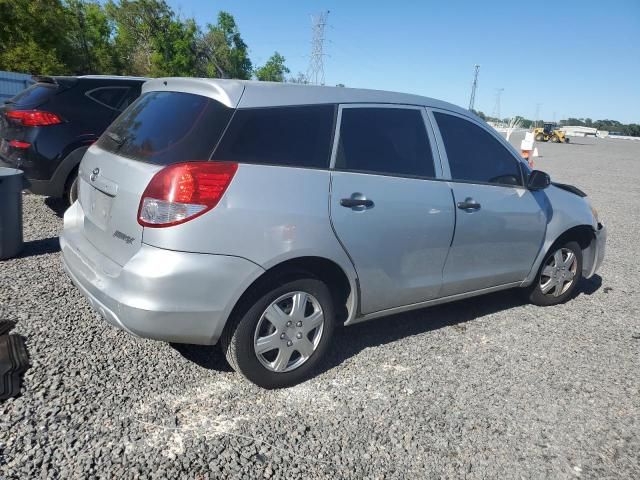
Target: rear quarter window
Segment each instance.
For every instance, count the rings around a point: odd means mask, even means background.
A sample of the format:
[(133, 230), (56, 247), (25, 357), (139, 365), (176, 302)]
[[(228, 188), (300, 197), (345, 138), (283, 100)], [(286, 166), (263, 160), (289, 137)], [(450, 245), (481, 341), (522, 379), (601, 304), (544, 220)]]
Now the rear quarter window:
[(129, 91), (129, 87), (99, 87), (85, 92), (85, 95), (95, 102), (103, 106), (117, 111), (125, 96)]
[(335, 105), (314, 105), (310, 106), (293, 106), (247, 109), (237, 110), (213, 158), (219, 160), (247, 163), (317, 168), (328, 168), (329, 164), (334, 123), (336, 109)]
[(231, 117), (233, 110), (210, 98), (189, 93), (157, 91), (144, 93), (116, 119), (100, 138), (97, 145), (110, 152), (140, 161), (162, 165), (188, 161), (208, 160), (212, 153)]

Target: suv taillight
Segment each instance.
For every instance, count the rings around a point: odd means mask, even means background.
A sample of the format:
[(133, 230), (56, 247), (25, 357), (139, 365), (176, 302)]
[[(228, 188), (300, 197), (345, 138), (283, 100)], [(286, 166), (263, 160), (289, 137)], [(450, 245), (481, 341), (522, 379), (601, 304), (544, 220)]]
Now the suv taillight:
[(156, 173), (143, 193), (138, 210), (138, 224), (147, 227), (166, 227), (180, 224), (186, 222), (203, 214), (215, 207), (221, 199), (236, 173), (238, 167), (237, 163), (203, 161), (182, 163), (170, 165)]
[(34, 127), (54, 125), (62, 123), (62, 119), (57, 114), (49, 112), (36, 110), (13, 110), (5, 113), (6, 117), (24, 126), (32, 126)]

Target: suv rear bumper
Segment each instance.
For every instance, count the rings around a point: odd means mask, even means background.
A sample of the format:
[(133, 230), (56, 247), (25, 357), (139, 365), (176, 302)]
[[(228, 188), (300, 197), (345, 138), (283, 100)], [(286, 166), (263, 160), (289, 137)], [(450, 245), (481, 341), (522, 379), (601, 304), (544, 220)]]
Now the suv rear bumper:
[[(22, 165), (0, 155), (0, 166), (14, 168), (18, 168), (24, 171), (26, 184), (25, 188), (34, 194), (46, 196), (59, 197), (64, 195), (66, 183), (70, 173), (78, 166), (87, 147), (80, 147), (72, 152), (63, 159), (51, 174), (41, 167), (38, 162), (30, 161), (26, 164)], [(50, 174), (52, 178), (45, 178)]]
[(177, 343), (214, 344), (218, 341), (231, 310), (245, 290), (264, 270), (256, 264), (238, 257), (170, 251), (142, 244), (140, 250), (123, 266), (119, 266), (100, 253), (84, 236), (82, 230), (82, 221), (77, 222), (78, 216), (82, 217), (81, 208), (77, 202), (65, 214), (65, 227), (60, 239), (64, 267), (75, 285), (79, 288), (95, 310), (110, 323), (136, 336)]

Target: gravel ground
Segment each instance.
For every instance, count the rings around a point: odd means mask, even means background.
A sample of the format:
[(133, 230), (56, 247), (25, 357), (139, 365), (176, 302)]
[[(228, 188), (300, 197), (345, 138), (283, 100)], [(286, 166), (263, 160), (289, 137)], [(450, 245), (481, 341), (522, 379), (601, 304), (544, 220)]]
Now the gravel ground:
[(0, 404), (0, 477), (13, 478), (433, 478), (640, 478), (640, 388), (639, 259), (640, 143), (618, 140), (577, 139), (572, 145), (541, 145), (537, 167), (549, 171), (556, 180), (573, 183), (587, 191), (609, 229), (607, 258), (599, 276), (582, 283), (579, 296), (565, 305), (543, 309), (524, 304), (516, 294), (507, 292), (387, 318), (340, 330), (323, 373), (301, 385), (281, 391), (264, 391), (245, 382), (228, 368), (217, 349), (179, 346), (137, 339), (113, 328), (98, 319), (62, 271), (57, 235), (62, 225), (54, 204), (34, 196), (25, 196), (25, 250), (21, 258), (0, 263), (0, 317), (18, 321), (15, 332), (26, 337), (32, 362), (21, 396)]

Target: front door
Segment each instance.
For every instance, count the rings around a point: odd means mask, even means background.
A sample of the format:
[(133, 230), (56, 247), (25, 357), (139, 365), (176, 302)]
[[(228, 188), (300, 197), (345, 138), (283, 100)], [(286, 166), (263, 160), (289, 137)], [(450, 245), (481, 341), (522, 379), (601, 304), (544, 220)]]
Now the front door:
[(436, 110), (432, 113), (436, 122), (447, 161), (444, 168), (448, 166), (456, 209), (456, 225), (454, 237), (444, 271), (442, 297), (521, 281), (527, 276), (542, 245), (546, 231), (547, 219), (543, 192), (531, 192), (524, 187), (522, 168), (513, 154), (493, 133), (483, 126), (457, 115)]
[(452, 237), (454, 225), (454, 213), (450, 187), (442, 180), (439, 162), (434, 162), (424, 109), (419, 107), (349, 105), (340, 107), (338, 139), (334, 154), (330, 206), (332, 224), (339, 239), (351, 258), (357, 271), (361, 288), (361, 313), (366, 314), (390, 308), (408, 305), (436, 298), (442, 285), (442, 271)]

